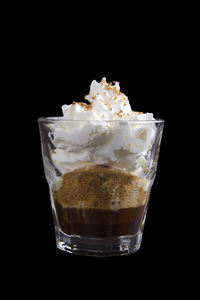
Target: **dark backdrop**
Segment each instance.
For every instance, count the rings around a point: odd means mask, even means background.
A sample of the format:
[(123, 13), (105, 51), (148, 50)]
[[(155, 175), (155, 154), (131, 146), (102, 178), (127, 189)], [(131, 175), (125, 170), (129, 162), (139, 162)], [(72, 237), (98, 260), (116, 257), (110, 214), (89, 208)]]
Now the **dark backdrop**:
[[(100, 28), (97, 32), (91, 23), (87, 28), (71, 31), (69, 26), (65, 32), (50, 28), (29, 26), (27, 31), (23, 28), (22, 34), (17, 36), (15, 47), (16, 51), (11, 54), (13, 84), (8, 91), (12, 90), (14, 94), (13, 100), (14, 106), (8, 102), (9, 107), (8, 111), (13, 113), (17, 131), (14, 137), (17, 155), (16, 167), (20, 175), (16, 177), (17, 186), (16, 190), (20, 190), (20, 196), (14, 197), (20, 217), (14, 225), (19, 229), (14, 235), (16, 239), (18, 260), (17, 268), (25, 265), (25, 274), (35, 273), (42, 280), (47, 274), (59, 288), (64, 283), (67, 287), (67, 281), (79, 278), (79, 284), (89, 272), (89, 280), (94, 283), (97, 275), (103, 273), (102, 281), (105, 287), (115, 280), (116, 284), (120, 286), (120, 279), (125, 284), (127, 279), (142, 281), (144, 277), (150, 277), (156, 273), (157, 278), (172, 272), (176, 274), (182, 266), (180, 262), (178, 234), (180, 230), (178, 204), (180, 200), (177, 184), (177, 174), (180, 170), (181, 161), (179, 148), (181, 141), (180, 128), (178, 117), (183, 106), (183, 101), (180, 95), (180, 79), (184, 70), (182, 62), (182, 54), (176, 34), (164, 25), (160, 28), (155, 26), (150, 32), (147, 25), (139, 39), (131, 31), (126, 35), (126, 31), (104, 30)], [(48, 186), (44, 175), (41, 155), (40, 140), (37, 118), (41, 117), (61, 115), (61, 105), (75, 101), (82, 101), (84, 96), (88, 93), (90, 84), (93, 79), (99, 81), (105, 76), (109, 81), (119, 81), (122, 92), (128, 96), (133, 110), (154, 113), (155, 117), (164, 119), (165, 123), (156, 178), (152, 190), (146, 221), (141, 249), (136, 253), (122, 257), (101, 258), (77, 256), (62, 252), (56, 248), (53, 220), (50, 203)]]
[[(80, 48), (75, 55), (64, 53), (68, 57), (63, 60), (64, 52), (58, 61), (47, 55), (37, 57), (36, 62), (30, 64), (35, 76), (30, 76), (30, 87), (27, 91), (27, 99), (30, 110), (30, 122), (32, 135), (31, 147), (34, 147), (34, 159), (33, 161), (35, 197), (38, 207), (32, 215), (37, 221), (33, 228), (39, 242), (34, 245), (39, 255), (46, 255), (53, 260), (62, 259), (67, 262), (75, 259), (83, 261), (100, 260), (95, 258), (79, 257), (75, 258), (70, 255), (57, 250), (55, 246), (54, 229), (49, 198), (48, 187), (44, 176), (40, 148), (40, 141), (37, 123), (37, 118), (43, 116), (61, 116), (61, 105), (83, 100), (84, 96), (88, 93), (90, 84), (93, 79), (99, 81), (105, 76), (109, 82), (114, 80), (120, 82), (121, 91), (128, 95), (132, 108), (137, 111), (149, 112), (153, 112), (156, 118), (162, 118), (166, 121), (165, 124), (156, 179), (152, 190), (141, 249), (136, 253), (126, 258), (110, 258), (109, 262), (115, 260), (120, 262), (125, 261), (139, 261), (145, 259), (153, 259), (167, 255), (170, 241), (170, 236), (173, 230), (173, 226), (171, 222), (173, 214), (172, 206), (168, 204), (175, 195), (173, 176), (171, 173), (174, 149), (172, 149), (173, 145), (174, 131), (174, 123), (176, 115), (176, 110), (175, 101), (177, 101), (174, 91), (174, 78), (170, 63), (158, 55), (152, 53), (151, 60), (144, 57), (139, 57), (132, 51), (126, 58), (126, 53), (121, 53), (115, 56), (110, 54), (104, 56), (105, 60), (98, 55), (84, 57)], [(41, 247), (40, 242), (46, 244)]]

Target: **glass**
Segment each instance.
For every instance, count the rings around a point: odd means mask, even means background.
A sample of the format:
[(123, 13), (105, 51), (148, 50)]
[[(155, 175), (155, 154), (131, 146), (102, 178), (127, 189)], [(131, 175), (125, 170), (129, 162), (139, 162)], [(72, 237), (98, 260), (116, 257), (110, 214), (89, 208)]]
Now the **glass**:
[(164, 123), (164, 120), (158, 119), (151, 121), (136, 121), (118, 120), (114, 121), (72, 120), (65, 120), (59, 117), (38, 118), (40, 132), (42, 153), (45, 175), (48, 183), (55, 227), (56, 244), (59, 249), (76, 254), (98, 256), (109, 256), (130, 254), (140, 249), (151, 188), (155, 178)]

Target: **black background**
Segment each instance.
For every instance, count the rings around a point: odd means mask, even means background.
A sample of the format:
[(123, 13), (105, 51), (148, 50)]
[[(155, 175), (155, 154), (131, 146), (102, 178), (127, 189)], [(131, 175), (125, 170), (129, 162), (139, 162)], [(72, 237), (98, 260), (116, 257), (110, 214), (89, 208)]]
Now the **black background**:
[[(132, 14), (124, 20), (103, 24), (103, 20), (94, 17), (86, 23), (84, 18), (75, 18), (74, 11), (68, 10), (67, 15), (55, 20), (53, 15), (44, 10), (33, 15), (26, 14), (12, 25), (8, 39), (10, 43), (6, 45), (8, 66), (5, 74), (12, 84), (8, 88), (5, 102), (9, 105), (7, 110), (16, 122), (16, 134), (11, 149), (14, 148), (17, 157), (14, 195), (16, 210), (10, 209), (9, 214), (13, 245), (8, 247), (11, 252), (10, 257), (14, 257), (14, 263), (11, 268), (16, 271), (22, 269), (28, 283), (30, 274), (36, 274), (36, 283), (44, 287), (44, 280), (48, 279), (47, 288), (68, 289), (72, 283), (77, 283), (81, 291), (85, 291), (91, 285), (101, 289), (102, 295), (113, 282), (120, 291), (133, 287), (133, 293), (142, 282), (155, 276), (155, 281), (151, 287), (155, 292), (158, 285), (166, 286), (162, 279), (170, 273), (169, 286), (176, 286), (178, 273), (185, 272), (184, 263), (180, 256), (181, 243), (179, 234), (182, 230), (180, 216), (180, 191), (177, 187), (177, 173), (180, 174), (182, 161), (180, 156), (181, 134), (179, 117), (184, 109), (182, 91), (186, 90), (183, 80), (185, 75), (185, 68), (183, 48), (185, 31), (180, 29), (174, 13), (169, 14), (160, 14), (144, 23), (141, 19), (135, 22)], [(128, 96), (133, 110), (147, 112), (153, 112), (155, 117), (164, 119), (165, 123), (156, 178), (152, 189), (141, 248), (138, 252), (124, 257), (97, 258), (71, 255), (56, 248), (53, 220), (49, 197), (49, 192), (43, 169), (37, 119), (41, 117), (61, 115), (61, 105), (83, 100), (84, 96), (88, 93), (90, 84), (93, 79), (99, 81), (105, 76), (109, 81), (119, 81), (122, 92)], [(72, 19), (68, 19), (71, 11)], [(13, 192), (9, 186), (9, 193)]]
[[(179, 252), (179, 238), (178, 234), (180, 225), (178, 201), (179, 195), (177, 188), (177, 182), (176, 171), (172, 171), (174, 164), (178, 170), (180, 163), (177, 159), (178, 146), (174, 129), (178, 130), (176, 109), (179, 105), (174, 87), (176, 80), (170, 59), (153, 52), (150, 59), (145, 59), (145, 55), (140, 56), (132, 51), (126, 58), (126, 53), (121, 53), (115, 56), (110, 54), (105, 55), (103, 60), (96, 55), (84, 57), (80, 48), (77, 54), (67, 54), (67, 60), (63, 65), (64, 52), (59, 61), (50, 61), (50, 57), (45, 55), (39, 58), (38, 62), (33, 66), (33, 73), (38, 75), (31, 78), (30, 87), (27, 98), (31, 106), (29, 125), (32, 131), (30, 145), (34, 158), (27, 157), (27, 167), (29, 171), (31, 163), (32, 180), (27, 182), (31, 196), (24, 208), (29, 211), (26, 217), (31, 235), (27, 242), (29, 250), (25, 250), (25, 257), (36, 257), (32, 266), (33, 270), (37, 267), (43, 272), (67, 273), (67, 280), (73, 281), (72, 277), (76, 278), (78, 269), (79, 282), (84, 282), (85, 272), (89, 273), (94, 286), (99, 286), (95, 279), (103, 276), (104, 288), (109, 287), (109, 282), (115, 280), (119, 285), (121, 280), (125, 283), (132, 272), (133, 280), (140, 281), (145, 274), (151, 277), (151, 272), (155, 273), (158, 281), (173, 269), (172, 285), (176, 285), (176, 276), (183, 267)], [(82, 101), (84, 96), (88, 93), (90, 84), (93, 79), (100, 81), (104, 75), (109, 82), (115, 80), (120, 82), (121, 91), (128, 95), (133, 109), (145, 112), (153, 112), (155, 117), (163, 118), (165, 122), (157, 174), (152, 190), (141, 247), (139, 251), (128, 256), (120, 257), (101, 258), (77, 256), (63, 252), (56, 248), (54, 228), (50, 202), (48, 186), (44, 175), (41, 154), (39, 133), (37, 123), (37, 118), (43, 116), (56, 116), (61, 115), (61, 104), (69, 104), (73, 101)], [(65, 279), (61, 276), (56, 282), (66, 283)], [(124, 279), (120, 279), (122, 271)], [(29, 201), (34, 201), (33, 205)], [(127, 280), (131, 282), (131, 277)]]
[[(161, 57), (157, 55), (152, 56), (150, 61), (143, 57), (138, 58), (134, 51), (124, 58), (125, 54), (114, 56), (110, 54), (104, 56), (105, 60), (96, 56), (82, 57), (82, 52), (79, 48), (77, 55), (68, 54), (67, 63), (62, 64), (63, 54), (60, 62), (49, 62), (51, 57), (43, 56), (39, 58), (38, 67), (38, 73), (33, 65), (33, 72), (37, 74), (36, 78), (31, 78), (31, 86), (30, 93), (27, 97), (31, 103), (32, 135), (31, 147), (34, 147), (34, 162), (33, 160), (35, 198), (37, 205), (31, 215), (33, 219), (31, 226), (36, 238), (34, 249), (41, 259), (45, 259), (66, 264), (73, 262), (83, 264), (98, 264), (98, 266), (113, 264), (120, 265), (132, 263), (136, 266), (154, 261), (165, 263), (173, 247), (174, 259), (176, 255), (176, 246), (174, 242), (174, 211), (169, 202), (176, 198), (176, 188), (174, 175), (171, 171), (174, 160), (174, 123), (176, 116), (175, 106), (174, 79), (169, 61), (164, 61), (160, 64)], [(110, 81), (115, 80), (120, 82), (121, 91), (128, 95), (133, 109), (145, 112), (153, 112), (156, 117), (165, 119), (165, 124), (161, 147), (157, 176), (152, 190), (141, 249), (136, 253), (127, 257), (107, 258), (75, 257), (56, 249), (55, 242), (53, 221), (50, 204), (48, 187), (44, 175), (40, 147), (40, 141), (36, 118), (43, 116), (56, 116), (61, 115), (61, 105), (75, 101), (82, 101), (84, 96), (88, 93), (90, 84), (93, 79), (100, 81), (104, 76)]]

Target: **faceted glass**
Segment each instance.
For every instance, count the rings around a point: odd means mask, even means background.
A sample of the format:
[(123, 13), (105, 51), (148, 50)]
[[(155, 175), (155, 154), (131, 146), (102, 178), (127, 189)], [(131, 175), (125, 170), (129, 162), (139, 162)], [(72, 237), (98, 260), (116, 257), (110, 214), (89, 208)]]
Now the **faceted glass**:
[[(151, 188), (155, 178), (164, 123), (161, 119), (150, 121), (136, 121), (118, 120), (114, 121), (76, 120), (67, 120), (57, 117), (38, 119), (40, 132), (42, 153), (45, 175), (49, 186), (55, 229), (57, 247), (62, 250), (76, 254), (98, 256), (104, 256), (123, 255), (133, 253), (140, 248), (149, 199)], [(84, 138), (87, 133), (88, 143), (84, 144)]]

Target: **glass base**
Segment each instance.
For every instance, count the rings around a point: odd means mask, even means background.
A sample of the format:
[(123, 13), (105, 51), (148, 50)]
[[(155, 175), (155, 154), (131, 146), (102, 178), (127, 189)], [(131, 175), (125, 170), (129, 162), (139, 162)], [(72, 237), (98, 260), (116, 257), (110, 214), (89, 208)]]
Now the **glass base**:
[(66, 252), (79, 255), (92, 256), (102, 257), (109, 256), (118, 256), (127, 255), (136, 252), (141, 247), (142, 234), (141, 232), (136, 235), (130, 236), (124, 236), (108, 238), (94, 238), (75, 236), (65, 234), (61, 231), (57, 229), (56, 236), (56, 240), (57, 248)]

